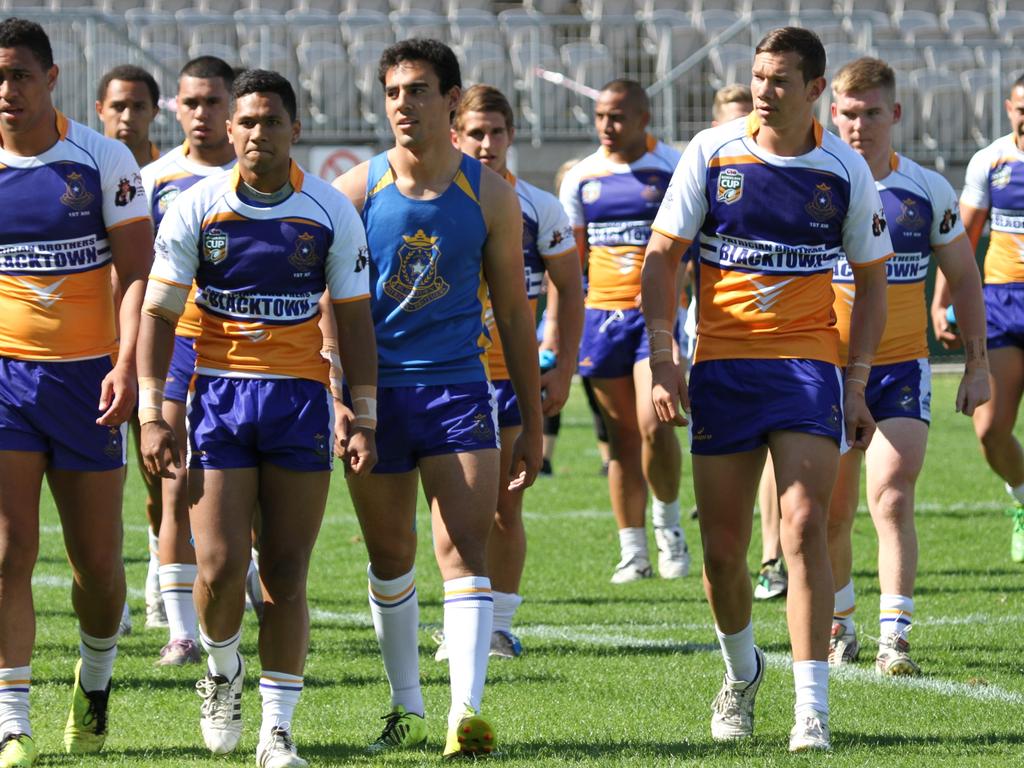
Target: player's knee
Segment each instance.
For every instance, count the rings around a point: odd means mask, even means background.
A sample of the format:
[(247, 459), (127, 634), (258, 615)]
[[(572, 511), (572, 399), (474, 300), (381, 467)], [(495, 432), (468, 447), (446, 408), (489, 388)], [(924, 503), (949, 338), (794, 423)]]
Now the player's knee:
[(978, 427), (977, 435), (983, 451), (987, 454), (997, 452), (1005, 448), (1009, 440), (1012, 436), (1012, 424), (1010, 429), (998, 424), (994, 421)]
[(301, 557), (275, 559), (273, 563), (261, 562), (260, 578), (272, 602), (277, 603), (287, 603), (303, 600), (305, 596), (308, 565), (307, 561)]
[(812, 502), (807, 502), (787, 511), (784, 517), (784, 521), (790, 538), (794, 542), (796, 551), (801, 551), (810, 543), (819, 541), (827, 534), (829, 522), (824, 508)]
[(746, 571), (746, 547), (737, 537), (724, 535), (712, 537), (706, 537), (704, 541), (704, 567), (709, 580), (714, 581), (720, 578), (732, 575), (738, 570)]
[(224, 594), (244, 588), (244, 584), (248, 570), (250, 560), (249, 553), (245, 552), (245, 557), (230, 557), (226, 551), (208, 552), (197, 558), (198, 574), (198, 579), (212, 595)]
[(17, 532), (9, 527), (0, 543), (0, 581), (11, 582), (15, 581), (30, 580), (33, 569), (38, 557), (39, 545), (38, 535), (32, 531)]
[(124, 590), (125, 578), (123, 563), (119, 553), (108, 553), (96, 552), (76, 559), (72, 564), (76, 582), (86, 594), (98, 596), (117, 593)]
[(897, 524), (910, 519), (913, 513), (913, 497), (906, 487), (900, 484), (894, 484), (882, 488), (877, 495), (875, 504), (874, 517), (880, 522)]

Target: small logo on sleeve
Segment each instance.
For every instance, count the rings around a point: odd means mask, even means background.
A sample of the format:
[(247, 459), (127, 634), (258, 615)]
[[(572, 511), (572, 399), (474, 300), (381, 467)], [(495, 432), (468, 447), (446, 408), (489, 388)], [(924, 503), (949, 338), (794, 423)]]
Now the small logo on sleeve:
[(958, 219), (958, 214), (949, 208), (944, 211), (943, 217), (940, 223), (940, 234), (949, 234), (955, 226)]
[(884, 216), (884, 212), (874, 212), (872, 219), (872, 232), (875, 237), (880, 237), (886, 229), (887, 225), (887, 222)]
[(128, 205), (137, 195), (137, 190), (132, 181), (127, 178), (121, 178), (118, 183), (117, 191), (114, 198), (115, 206), (124, 207)]

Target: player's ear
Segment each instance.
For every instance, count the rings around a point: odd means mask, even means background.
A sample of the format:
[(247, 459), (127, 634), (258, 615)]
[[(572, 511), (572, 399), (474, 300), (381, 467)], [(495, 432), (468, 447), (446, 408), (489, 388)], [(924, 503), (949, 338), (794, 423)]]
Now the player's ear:
[(902, 115), (902, 108), (900, 102), (895, 102), (893, 108), (893, 124), (896, 124), (900, 122)]
[(298, 143), (301, 133), (301, 121), (297, 119), (292, 123), (292, 135), (291, 142), (293, 145)]
[(59, 67), (54, 63), (46, 73), (47, 81), (47, 87), (50, 92), (54, 91), (59, 75)]

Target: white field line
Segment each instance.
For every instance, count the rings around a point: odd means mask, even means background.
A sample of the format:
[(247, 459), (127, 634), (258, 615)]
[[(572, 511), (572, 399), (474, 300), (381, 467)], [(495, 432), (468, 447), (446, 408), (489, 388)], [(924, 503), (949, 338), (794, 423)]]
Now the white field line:
[[(915, 505), (916, 510), (923, 513), (950, 511), (967, 511), (988, 512), (1005, 510), (1011, 504), (1008, 499), (1006, 503), (990, 502), (957, 502), (951, 503), (929, 502), (920, 502)], [(537, 520), (568, 519), (611, 519), (612, 514), (610, 510), (586, 509), (553, 511), (524, 511), (523, 515), (524, 519)], [(858, 512), (865, 513), (869, 512), (867, 506), (862, 504), (858, 508)]]
[[(51, 575), (37, 574), (32, 577), (32, 587), (51, 588), (66, 590), (71, 588), (72, 581), (70, 577)], [(143, 590), (136, 588), (128, 587), (128, 597), (135, 599), (139, 599), (144, 598), (145, 594)]]

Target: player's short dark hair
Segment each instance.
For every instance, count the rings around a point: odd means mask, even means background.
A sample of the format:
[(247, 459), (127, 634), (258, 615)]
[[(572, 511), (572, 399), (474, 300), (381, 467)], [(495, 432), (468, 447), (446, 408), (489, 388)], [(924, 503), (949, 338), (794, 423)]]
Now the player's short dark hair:
[(617, 78), (605, 84), (601, 89), (601, 93), (608, 92), (625, 94), (627, 99), (631, 106), (641, 112), (650, 112), (650, 101), (647, 93), (644, 87), (638, 81), (625, 78)]
[(248, 69), (243, 71), (236, 76), (231, 88), (232, 112), (237, 99), (253, 93), (273, 93), (278, 94), (290, 118), (294, 122), (297, 117), (297, 104), (295, 92), (289, 81), (279, 73), (267, 70), (257, 69)]
[(101, 102), (105, 100), (107, 91), (111, 82), (117, 80), (128, 82), (140, 82), (145, 84), (150, 95), (153, 107), (158, 107), (160, 93), (158, 84), (151, 74), (138, 66), (128, 64), (116, 66), (103, 75), (97, 88), (97, 101)]
[(430, 64), (439, 80), (440, 93), (446, 94), (454, 87), (462, 88), (461, 71), (458, 60), (451, 48), (438, 40), (414, 38), (398, 42), (385, 49), (381, 56), (378, 67), (378, 79), (382, 86), (385, 85), (387, 72), (402, 62), (411, 61), (423, 61)]
[(770, 30), (755, 47), (755, 55), (762, 53), (780, 54), (794, 51), (800, 58), (799, 68), (804, 78), (805, 83), (824, 76), (826, 65), (826, 53), (820, 38), (812, 31), (804, 28), (787, 26)]
[(37, 23), (19, 18), (11, 17), (0, 22), (0, 48), (6, 48), (25, 47), (31, 51), (44, 70), (48, 70), (54, 65), (52, 49), (48, 36), (42, 26)]
[(234, 69), (219, 57), (204, 55), (192, 59), (183, 66), (179, 74), (179, 79), (185, 76), (204, 79), (221, 78), (226, 88), (230, 91), (233, 85), (236, 74)]

